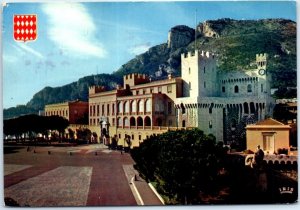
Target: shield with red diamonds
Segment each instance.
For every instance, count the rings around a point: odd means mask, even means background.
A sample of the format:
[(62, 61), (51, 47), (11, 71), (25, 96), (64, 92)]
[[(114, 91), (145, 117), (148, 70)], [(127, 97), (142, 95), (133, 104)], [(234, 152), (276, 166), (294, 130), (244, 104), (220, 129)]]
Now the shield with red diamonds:
[(15, 41), (25, 41), (23, 42), (30, 41), (35, 41), (37, 38), (37, 15), (31, 14), (21, 14), (19, 15), (14, 15), (13, 21), (14, 25), (14, 37)]

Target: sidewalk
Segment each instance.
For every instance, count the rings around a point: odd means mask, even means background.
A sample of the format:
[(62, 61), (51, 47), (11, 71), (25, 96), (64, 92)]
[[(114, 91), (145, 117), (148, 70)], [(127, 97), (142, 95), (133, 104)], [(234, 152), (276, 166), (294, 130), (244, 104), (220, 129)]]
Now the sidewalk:
[[(139, 177), (138, 173), (133, 167), (133, 165), (123, 165), (123, 168), (131, 189), (133, 193), (135, 198), (137, 201), (138, 205), (163, 205), (156, 195), (155, 194), (151, 189), (146, 181), (140, 177)], [(137, 181), (134, 180), (134, 176), (136, 175), (137, 179)]]

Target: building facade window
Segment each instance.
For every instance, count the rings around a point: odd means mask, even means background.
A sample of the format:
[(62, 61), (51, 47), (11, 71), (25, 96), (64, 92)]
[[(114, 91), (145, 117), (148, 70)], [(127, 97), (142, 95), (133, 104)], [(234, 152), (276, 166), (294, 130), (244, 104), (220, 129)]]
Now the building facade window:
[(263, 84), (261, 84), (261, 92), (265, 91), (264, 90)]
[(234, 88), (234, 92), (237, 93), (239, 93), (239, 87), (236, 85)]
[(186, 127), (186, 123), (184, 119), (182, 122), (182, 127)]
[(189, 90), (191, 90), (191, 82), (189, 82)]
[(114, 116), (115, 112), (115, 104), (112, 104), (112, 113)]
[(119, 102), (118, 105), (118, 113), (122, 113), (123, 111), (123, 109), (122, 102)]
[(152, 104), (151, 103), (151, 99), (148, 99), (146, 102), (146, 112), (151, 112)]
[(206, 82), (204, 80), (204, 88), (206, 88)]
[(138, 104), (138, 108), (140, 109), (137, 111), (141, 113), (144, 112), (144, 101), (142, 100), (140, 100)]
[(222, 86), (222, 92), (225, 93), (225, 86)]
[(172, 93), (172, 85), (168, 85), (167, 87), (167, 91), (168, 93)]
[(158, 93), (162, 93), (162, 87), (160, 85), (158, 88)]
[(205, 73), (206, 69), (204, 65), (203, 69), (204, 75)]
[(188, 70), (188, 71), (190, 75), (191, 71), (190, 66)]
[(252, 92), (252, 85), (250, 84), (248, 84), (247, 88), (247, 92), (250, 93)]
[(110, 113), (110, 106), (111, 105), (107, 104), (107, 115), (111, 114)]
[(212, 121), (209, 121), (209, 128), (212, 128)]
[(124, 113), (129, 113), (129, 103), (130, 102), (126, 101), (124, 103)]
[(136, 113), (136, 101), (134, 101), (136, 100), (132, 101), (131, 106), (131, 112)]

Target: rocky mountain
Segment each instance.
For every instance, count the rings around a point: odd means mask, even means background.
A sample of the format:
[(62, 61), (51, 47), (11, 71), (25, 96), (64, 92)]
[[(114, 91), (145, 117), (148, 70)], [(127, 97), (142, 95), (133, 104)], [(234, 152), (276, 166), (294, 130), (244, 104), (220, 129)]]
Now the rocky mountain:
[(4, 118), (8, 118), (19, 115), (38, 111), (43, 109), (45, 104), (56, 103), (65, 101), (78, 99), (87, 101), (88, 93), (88, 87), (92, 85), (103, 85), (113, 89), (117, 84), (122, 84), (122, 79), (124, 74), (133, 73), (144, 73), (150, 76), (153, 80), (165, 78), (168, 72), (172, 71), (174, 75), (180, 76), (180, 54), (195, 49), (210, 51), (218, 55), (218, 68), (223, 71), (242, 71), (255, 66), (255, 55), (258, 53), (268, 53), (268, 67), (273, 76), (273, 87), (279, 87), (296, 86), (296, 23), (290, 20), (282, 19), (242, 20), (225, 19), (209, 20), (197, 25), (196, 30), (189, 27), (181, 25), (171, 28), (168, 35), (168, 42), (152, 47), (146, 52), (137, 56), (122, 66), (118, 70), (111, 74), (103, 74), (88, 76), (80, 79), (76, 82), (60, 87), (53, 88), (47, 87), (35, 94), (31, 100), (24, 106), (20, 110), (16, 107), (4, 110)]

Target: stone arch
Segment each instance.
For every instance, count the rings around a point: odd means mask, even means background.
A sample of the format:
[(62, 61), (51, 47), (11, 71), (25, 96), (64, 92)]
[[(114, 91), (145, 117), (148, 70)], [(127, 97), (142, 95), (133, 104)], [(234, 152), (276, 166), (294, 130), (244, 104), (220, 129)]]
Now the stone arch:
[(144, 125), (147, 126), (151, 126), (151, 120), (149, 116), (146, 116), (144, 120)]
[(136, 119), (133, 117), (131, 117), (130, 120), (130, 126), (136, 126)]
[(137, 119), (137, 126), (143, 126), (143, 121), (142, 117), (139, 116)]

